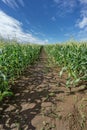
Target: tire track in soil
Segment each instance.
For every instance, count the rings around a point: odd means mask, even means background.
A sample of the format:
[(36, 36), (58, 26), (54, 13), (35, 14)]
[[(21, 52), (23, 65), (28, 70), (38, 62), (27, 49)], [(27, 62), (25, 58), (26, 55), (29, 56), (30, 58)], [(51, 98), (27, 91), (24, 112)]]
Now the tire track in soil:
[[(16, 80), (14, 85), (12, 85), (12, 89), (14, 93), (14, 96), (10, 98), (6, 98), (0, 105), (0, 130), (80, 130), (79, 127), (76, 129), (73, 128), (77, 128), (71, 126), (73, 123), (73, 119), (72, 119), (69, 121), (70, 118), (74, 109), (76, 102), (77, 102), (83, 98), (84, 93), (80, 94), (77, 92), (80, 90), (74, 90), (74, 94), (70, 95), (68, 93), (66, 89), (65, 88), (65, 84), (66, 74), (63, 75), (62, 80), (58, 75), (58, 71), (59, 73), (60, 69), (54, 66), (49, 66), (47, 60), (47, 56), (43, 48), (42, 50), (39, 59), (35, 64), (28, 67), (20, 77), (20, 78)], [(76, 96), (76, 100), (75, 101), (74, 96)], [(72, 121), (71, 125), (70, 123), (71, 120), (72, 120)], [(79, 126), (78, 122), (77, 123)]]

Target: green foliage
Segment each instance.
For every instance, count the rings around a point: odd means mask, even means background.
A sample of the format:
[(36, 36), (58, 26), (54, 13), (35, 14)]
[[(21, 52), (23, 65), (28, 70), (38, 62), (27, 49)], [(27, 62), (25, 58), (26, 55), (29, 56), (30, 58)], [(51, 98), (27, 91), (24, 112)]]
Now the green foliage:
[(72, 43), (64, 44), (49, 45), (48, 44), (45, 48), (49, 56), (50, 57), (54, 59), (57, 65), (61, 67), (62, 68), (60, 72), (60, 76), (62, 76), (63, 72), (66, 71), (68, 75), (66, 83), (66, 86), (69, 87), (75, 86), (81, 81), (87, 81), (87, 44), (85, 43), (76, 43), (70, 42)]
[(9, 92), (10, 87), (9, 86), (9, 82), (13, 82), (15, 78), (19, 77), (19, 76), (24, 69), (30, 64), (31, 64), (37, 59), (40, 52), (40, 48), (42, 48), (38, 45), (34, 45), (24, 44), (20, 44), (13, 42), (9, 43), (3, 42), (5, 43), (0, 43), (0, 99), (1, 99), (6, 96), (12, 93)]
[(2, 94), (0, 91), (0, 100), (1, 102), (3, 98), (9, 96), (13, 96), (13, 93), (9, 91), (4, 91)]

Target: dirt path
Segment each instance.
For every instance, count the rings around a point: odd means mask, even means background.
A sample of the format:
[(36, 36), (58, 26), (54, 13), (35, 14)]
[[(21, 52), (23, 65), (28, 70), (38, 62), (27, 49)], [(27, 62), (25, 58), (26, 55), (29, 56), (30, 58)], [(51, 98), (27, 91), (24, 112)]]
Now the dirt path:
[(28, 67), (24, 73), (19, 79), (15, 81), (15, 85), (13, 86), (12, 86), (14, 94), (14, 96), (9, 99), (5, 99), (5, 100), (2, 105), (1, 103), (0, 106), (0, 130), (87, 130), (86, 128), (87, 124), (86, 119), (87, 121), (87, 91), (83, 88), (79, 88), (73, 89), (72, 95), (71, 93), (70, 95), (68, 91), (65, 87), (65, 83), (66, 75), (63, 75), (62, 80), (58, 75), (58, 71), (59, 73), (60, 69), (56, 67), (50, 66), (47, 61), (47, 57), (43, 49), (40, 56), (40, 60), (33, 65)]

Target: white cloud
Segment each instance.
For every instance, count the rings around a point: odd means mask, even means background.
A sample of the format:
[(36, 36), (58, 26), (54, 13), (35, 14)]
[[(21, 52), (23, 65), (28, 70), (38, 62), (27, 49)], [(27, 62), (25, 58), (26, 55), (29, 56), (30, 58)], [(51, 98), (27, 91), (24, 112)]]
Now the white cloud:
[(77, 5), (77, 1), (75, 0), (53, 0), (54, 4), (54, 7), (55, 5), (58, 9), (56, 13), (57, 16), (60, 17), (58, 16), (62, 17), (66, 16), (66, 14), (72, 13), (75, 9), (75, 8)]
[(77, 0), (80, 2), (81, 8), (80, 13), (80, 17), (87, 17), (87, 0)]
[(0, 35), (5, 38), (8, 38), (8, 36), (10, 40), (11, 39), (16, 38), (18, 41), (23, 42), (39, 43), (43, 44), (47, 42), (49, 41), (47, 39), (42, 41), (41, 39), (40, 41), (40, 39), (33, 36), (32, 34), (24, 32), (22, 28), (22, 23), (15, 19), (9, 16), (2, 11), (0, 9)]
[(79, 31), (79, 34), (78, 32), (77, 38), (82, 41), (87, 41), (87, 27)]
[(79, 0), (81, 4), (87, 4), (87, 0)]
[(18, 8), (18, 4), (14, 1), (16, 0), (2, 0), (4, 3), (5, 4), (13, 8)]
[(76, 6), (76, 0), (54, 0), (54, 2), (62, 7), (65, 7), (72, 8)]
[[(79, 19), (77, 19), (76, 23), (76, 27), (80, 28), (79, 29), (79, 32), (76, 34), (72, 33), (75, 38), (76, 36), (76, 39), (80, 40), (87, 41), (87, 0), (77, 0), (78, 2), (79, 2), (81, 8), (79, 14)], [(75, 2), (76, 0), (58, 0), (54, 0), (55, 3), (59, 6), (60, 6), (60, 10), (62, 8), (64, 9), (63, 12), (64, 10), (66, 14), (66, 12), (67, 11), (71, 8), (73, 10), (76, 5), (77, 7), (77, 3)], [(65, 33), (64, 36), (66, 37), (70, 37), (73, 36), (69, 33)], [(67, 10), (65, 11), (65, 9)], [(68, 10), (67, 9), (68, 7)]]
[(80, 28), (79, 29), (79, 33), (78, 31), (77, 38), (80, 40), (87, 40), (87, 0), (78, 0), (80, 3), (81, 8), (79, 14), (79, 19), (77, 19), (76, 23), (76, 27)]
[(81, 8), (80, 15), (82, 17), (86, 17), (87, 15), (87, 0), (79, 0), (80, 4), (81, 4)]
[(80, 27), (78, 28), (83, 28), (87, 26), (87, 17), (83, 17), (82, 21), (80, 21), (77, 25)]
[(80, 12), (80, 16), (83, 17), (87, 17), (87, 7), (83, 7)]
[[(18, 8), (20, 6), (18, 5), (24, 6), (24, 1), (22, 0), (17, 0), (19, 1), (13, 0), (2, 0), (3, 3), (11, 7), (12, 8)], [(17, 2), (18, 2), (18, 3), (17, 4)]]

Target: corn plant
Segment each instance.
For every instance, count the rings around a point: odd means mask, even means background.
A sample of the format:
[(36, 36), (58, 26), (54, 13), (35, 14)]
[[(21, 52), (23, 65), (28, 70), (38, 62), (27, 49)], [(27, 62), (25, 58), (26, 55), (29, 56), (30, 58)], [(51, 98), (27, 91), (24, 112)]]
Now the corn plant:
[(4, 99), (2, 98), (6, 96), (12, 95), (12, 93), (10, 91), (9, 83), (14, 81), (15, 78), (19, 77), (19, 76), (26, 67), (30, 64), (34, 63), (34, 61), (38, 58), (40, 50), (41, 47), (38, 45), (31, 45), (25, 44), (27, 45), (15, 43), (14, 42), (6, 44), (6, 42), (2, 44), (0, 44), (0, 100)]
[(86, 43), (73, 43), (73, 42), (69, 44), (63, 44), (49, 45), (45, 47), (46, 50), (49, 56), (49, 57), (53, 57), (57, 65), (61, 67), (60, 76), (62, 77), (63, 72), (66, 71), (68, 75), (67, 77), (66, 86), (67, 87), (70, 89), (71, 92), (71, 87), (74, 86), (74, 87), (81, 81), (87, 81), (87, 47)]

